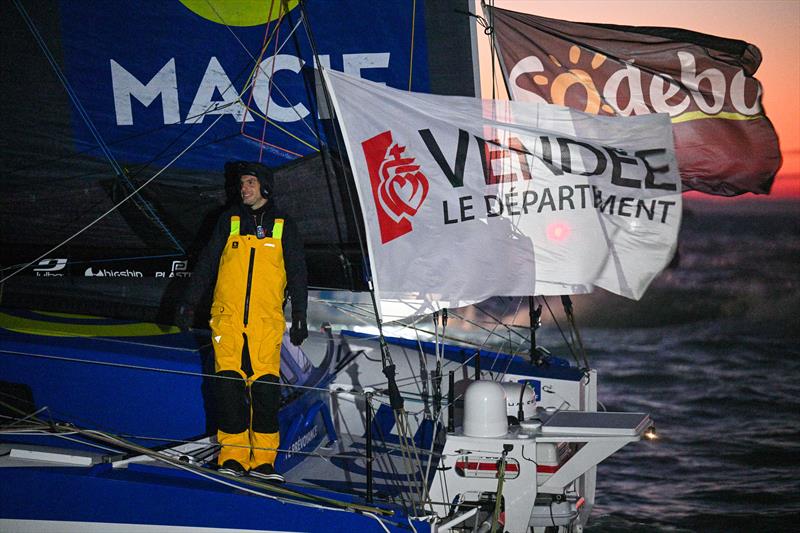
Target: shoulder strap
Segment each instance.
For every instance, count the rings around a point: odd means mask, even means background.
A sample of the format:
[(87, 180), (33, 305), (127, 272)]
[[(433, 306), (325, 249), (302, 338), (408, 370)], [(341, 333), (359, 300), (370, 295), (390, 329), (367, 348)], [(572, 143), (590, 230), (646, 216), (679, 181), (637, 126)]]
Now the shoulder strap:
[(240, 233), (240, 217), (235, 215), (231, 216), (231, 220), (230, 235), (233, 236), (238, 236)]
[(272, 238), (281, 240), (282, 236), (284, 224), (284, 219), (280, 218), (276, 218), (274, 222), (272, 233)]

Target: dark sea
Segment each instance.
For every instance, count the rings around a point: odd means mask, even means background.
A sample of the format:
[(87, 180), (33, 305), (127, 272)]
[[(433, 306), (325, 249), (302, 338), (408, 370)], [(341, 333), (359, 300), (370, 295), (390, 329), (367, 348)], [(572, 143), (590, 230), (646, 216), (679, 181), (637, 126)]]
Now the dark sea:
[(740, 200), (725, 202), (688, 202), (683, 220), (677, 264), (660, 276), (640, 302), (630, 302), (605, 293), (573, 298), (579, 323), (582, 308), (589, 308), (581, 331), (591, 364), (598, 369), (601, 400), (608, 410), (648, 411), (655, 421), (660, 439), (630, 444), (598, 467), (597, 502), (587, 530), (592, 533), (624, 531), (715, 532), (800, 532), (800, 329), (800, 202)]

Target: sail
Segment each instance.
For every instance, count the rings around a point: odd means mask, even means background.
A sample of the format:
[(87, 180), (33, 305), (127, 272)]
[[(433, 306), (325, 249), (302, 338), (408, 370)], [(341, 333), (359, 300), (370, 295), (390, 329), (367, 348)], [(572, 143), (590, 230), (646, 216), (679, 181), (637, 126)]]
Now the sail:
[(711, 194), (729, 196), (745, 193), (767, 194), (781, 163), (777, 136), (761, 104), (761, 85), (754, 76), (762, 59), (758, 47), (745, 42), (674, 28), (640, 27), (570, 22), (493, 8), (490, 12), (503, 71), (511, 97), (521, 101), (550, 102), (604, 115), (639, 115), (657, 112), (668, 113), (672, 119), (678, 160), (684, 187)]
[(477, 302), (492, 296), (557, 295), (590, 292), (595, 286), (638, 300), (654, 277), (668, 264), (675, 250), (681, 215), (681, 190), (670, 121), (666, 114), (651, 114), (638, 117), (610, 117), (583, 113), (560, 106), (411, 93), (385, 87), (336, 72), (326, 71), (351, 161), (368, 236), (370, 261), (382, 318), (387, 321)]
[(224, 163), (229, 160), (257, 160), (277, 169), (276, 184), (279, 204), (297, 219), (306, 247), (312, 286), (357, 290), (365, 288), (363, 262), (357, 241), (359, 217), (347, 192), (347, 175), (337, 160), (335, 139), (329, 135), (324, 102), (319, 101), (313, 73), (314, 62), (391, 86), (423, 92), (475, 94), (470, 18), (464, 14), (469, 2), (404, 1), (344, 2), (321, 1), (256, 3), (161, 0), (107, 2), (91, 0), (48, 2), (13, 0), (0, 6), (0, 38), (3, 44), (2, 161), (0, 168), (0, 240), (4, 304), (152, 319), (181, 292), (217, 215), (233, 198), (225, 188)]

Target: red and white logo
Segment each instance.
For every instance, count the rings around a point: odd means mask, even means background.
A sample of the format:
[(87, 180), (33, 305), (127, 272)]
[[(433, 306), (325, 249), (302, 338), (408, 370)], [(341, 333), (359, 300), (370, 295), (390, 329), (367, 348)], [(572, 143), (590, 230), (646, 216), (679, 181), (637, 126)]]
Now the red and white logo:
[(381, 239), (383, 244), (412, 231), (411, 219), (417, 212), (427, 196), (429, 187), (427, 178), (421, 171), (414, 158), (402, 155), (406, 148), (394, 142), (390, 130), (362, 142), (370, 178), (374, 200), (377, 208)]

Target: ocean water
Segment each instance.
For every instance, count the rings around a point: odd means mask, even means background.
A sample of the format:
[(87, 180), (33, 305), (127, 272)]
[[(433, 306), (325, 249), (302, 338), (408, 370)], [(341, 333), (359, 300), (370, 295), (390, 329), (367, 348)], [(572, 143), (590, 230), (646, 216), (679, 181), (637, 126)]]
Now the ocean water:
[[(592, 310), (582, 333), (590, 360), (599, 373), (601, 400), (608, 410), (648, 411), (655, 420), (660, 439), (628, 445), (598, 467), (597, 503), (587, 530), (593, 533), (620, 531), (765, 532), (800, 531), (800, 364), (800, 202), (737, 201), (728, 203), (688, 203), (681, 233), (678, 265), (661, 275), (641, 302), (629, 303), (604, 295), (575, 300), (578, 315), (583, 302)], [(612, 311), (612, 319), (602, 319), (604, 309)]]
[[(800, 201), (727, 200), (686, 202), (676, 262), (656, 279), (638, 303), (601, 291), (571, 298), (589, 362), (598, 372), (600, 402), (610, 411), (648, 412), (653, 417), (660, 439), (630, 444), (599, 465), (596, 504), (586, 531), (593, 533), (618, 532), (800, 532), (800, 317)], [(547, 298), (556, 320), (543, 313), (543, 327), (537, 332), (537, 343), (566, 358), (572, 359), (556, 323), (566, 326), (559, 298)], [(527, 329), (527, 302), (517, 299), (496, 299), (485, 304), (494, 316)], [(481, 331), (466, 328), (473, 341), (480, 341)], [(472, 309), (470, 319), (480, 322), (483, 314)]]

